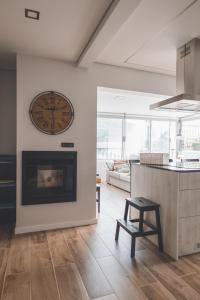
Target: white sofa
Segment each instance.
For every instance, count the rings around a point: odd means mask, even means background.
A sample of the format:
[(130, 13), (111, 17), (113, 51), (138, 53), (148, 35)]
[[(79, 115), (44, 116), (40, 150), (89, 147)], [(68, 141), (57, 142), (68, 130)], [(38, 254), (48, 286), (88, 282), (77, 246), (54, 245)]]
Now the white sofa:
[(106, 173), (106, 181), (107, 183), (124, 190), (128, 192), (130, 192), (130, 173), (123, 173), (116, 171), (107, 170)]

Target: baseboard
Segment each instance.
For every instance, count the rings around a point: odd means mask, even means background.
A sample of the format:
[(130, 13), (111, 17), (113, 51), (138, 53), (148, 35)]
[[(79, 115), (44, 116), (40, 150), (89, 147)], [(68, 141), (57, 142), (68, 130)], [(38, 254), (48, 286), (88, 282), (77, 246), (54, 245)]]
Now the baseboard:
[(93, 218), (95, 219), (84, 220), (74, 221), (58, 223), (51, 224), (47, 224), (28, 226), (16, 226), (15, 229), (15, 234), (29, 233), (30, 232), (44, 231), (56, 229), (66, 228), (82, 226), (87, 225), (97, 224), (97, 218)]

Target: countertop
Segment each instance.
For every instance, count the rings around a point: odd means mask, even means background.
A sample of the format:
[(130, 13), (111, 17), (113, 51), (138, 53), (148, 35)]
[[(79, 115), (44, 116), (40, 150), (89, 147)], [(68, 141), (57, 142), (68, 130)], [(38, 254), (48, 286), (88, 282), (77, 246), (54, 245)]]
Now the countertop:
[(182, 166), (178, 166), (174, 163), (169, 163), (169, 165), (153, 165), (143, 164), (132, 162), (130, 163), (132, 164), (139, 165), (151, 168), (159, 169), (164, 170), (178, 172), (184, 173), (187, 172), (200, 172), (200, 163), (198, 162), (187, 162), (182, 164)]

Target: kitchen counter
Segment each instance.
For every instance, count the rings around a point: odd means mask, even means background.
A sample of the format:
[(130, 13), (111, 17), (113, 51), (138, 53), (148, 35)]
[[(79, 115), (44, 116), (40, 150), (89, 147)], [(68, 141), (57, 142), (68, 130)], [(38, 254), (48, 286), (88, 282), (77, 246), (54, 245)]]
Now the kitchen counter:
[(185, 162), (187, 163), (183, 163), (179, 166), (178, 166), (174, 163), (169, 163), (169, 165), (148, 165), (144, 164), (136, 163), (137, 165), (141, 165), (146, 167), (159, 169), (164, 170), (178, 172), (200, 172), (200, 163), (196, 162)]
[[(175, 259), (184, 255), (200, 252), (200, 170), (199, 165), (198, 161), (191, 169), (189, 164), (182, 168), (171, 164), (167, 166), (146, 165), (137, 163), (131, 163), (131, 197), (144, 197), (160, 204), (160, 209), (162, 230), (164, 246), (164, 251)], [(154, 223), (154, 215), (150, 211), (146, 215), (146, 219)], [(153, 243), (157, 243), (156, 237), (149, 237)], [(133, 208), (132, 213), (132, 217), (135, 218), (137, 213)]]

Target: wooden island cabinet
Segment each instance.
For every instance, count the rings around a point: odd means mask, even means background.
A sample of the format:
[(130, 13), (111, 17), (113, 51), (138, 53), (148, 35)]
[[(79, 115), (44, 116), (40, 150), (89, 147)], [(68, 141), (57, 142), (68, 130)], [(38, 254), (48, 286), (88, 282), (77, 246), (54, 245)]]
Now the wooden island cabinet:
[[(131, 197), (135, 197), (142, 196), (160, 204), (160, 208), (162, 231), (164, 247), (164, 251), (173, 258), (177, 260), (179, 256), (200, 252), (200, 169), (194, 168), (180, 168), (173, 166), (157, 166), (137, 164), (131, 163)], [(155, 219), (153, 213), (148, 213), (145, 218), (154, 223)], [(152, 241), (152, 242), (157, 244), (157, 241), (155, 237), (149, 237)], [(135, 217), (137, 211), (131, 210), (132, 217)]]

